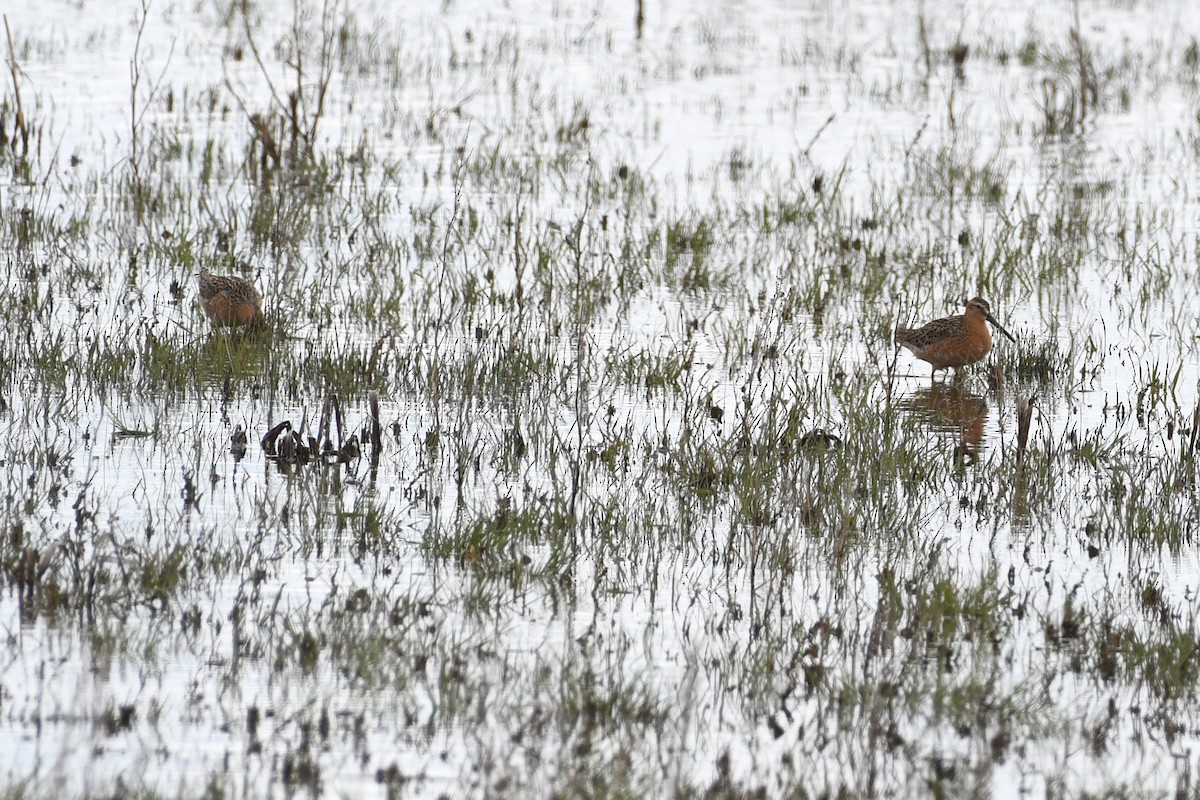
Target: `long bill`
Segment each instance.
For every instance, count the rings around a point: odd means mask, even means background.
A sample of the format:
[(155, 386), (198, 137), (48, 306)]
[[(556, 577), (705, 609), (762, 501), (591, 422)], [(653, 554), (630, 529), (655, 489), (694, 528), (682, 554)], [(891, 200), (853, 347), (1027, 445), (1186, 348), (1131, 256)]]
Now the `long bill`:
[(1016, 340), (989, 312), (985, 318), (992, 324), (1011, 341), (1015, 344)]

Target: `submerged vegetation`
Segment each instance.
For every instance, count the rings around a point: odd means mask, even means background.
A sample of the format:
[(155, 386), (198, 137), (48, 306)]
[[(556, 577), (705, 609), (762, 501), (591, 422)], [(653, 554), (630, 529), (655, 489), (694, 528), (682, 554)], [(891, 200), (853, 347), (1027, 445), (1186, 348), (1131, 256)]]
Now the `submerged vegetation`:
[[(1145, 104), (1194, 108), (1198, 30), (1162, 43), (1129, 3), (1092, 21), (1073, 4), (996, 29), (988, 19), (900, 15), (883, 48), (876, 23), (825, 9), (650, 9), (645, 16), (603, 9), (476, 8), (448, 2), (374, 18), (352, 4), (146, 3), (128, 20), (59, 8), (47, 27), (20, 13), (6, 19), (9, 82), (0, 98), (0, 282), (7, 303), (0, 338), (0, 613), (8, 644), (0, 679), (2, 792), (9, 795), (259, 796), (278, 792), (364, 796), (740, 797), (1012, 795), (1159, 796), (1195, 792), (1185, 750), (1198, 725), (1196, 442), (1200, 426), (1190, 194), (1200, 161), (1197, 120), (1146, 121)], [(889, 340), (895, 328), (951, 313), (982, 294), (1013, 333), (981, 364), (938, 382)], [(263, 295), (265, 326), (213, 330), (196, 304), (199, 271), (245, 276)], [(129, 65), (120, 114), (53, 78), (73, 58)]]

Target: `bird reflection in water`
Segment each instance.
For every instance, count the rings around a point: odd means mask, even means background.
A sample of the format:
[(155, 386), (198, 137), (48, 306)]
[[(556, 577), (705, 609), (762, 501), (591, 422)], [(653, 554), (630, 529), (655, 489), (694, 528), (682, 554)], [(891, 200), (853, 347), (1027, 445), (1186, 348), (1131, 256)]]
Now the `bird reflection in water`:
[(899, 407), (925, 420), (934, 431), (954, 434), (957, 438), (954, 454), (956, 459), (972, 463), (977, 461), (982, 449), (988, 406), (984, 397), (966, 390), (960, 385), (938, 383), (920, 389), (899, 402)]

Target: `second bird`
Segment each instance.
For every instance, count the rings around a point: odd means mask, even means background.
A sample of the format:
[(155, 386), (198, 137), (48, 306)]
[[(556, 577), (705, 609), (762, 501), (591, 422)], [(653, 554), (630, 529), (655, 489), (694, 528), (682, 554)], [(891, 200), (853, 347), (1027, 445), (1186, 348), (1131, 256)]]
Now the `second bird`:
[(197, 279), (201, 304), (211, 323), (216, 327), (227, 326), (258, 326), (265, 322), (261, 307), (262, 299), (261, 295), (251, 282), (239, 277), (214, 275), (202, 267)]
[(992, 338), (987, 323), (995, 325), (998, 330), (1015, 343), (1013, 336), (992, 316), (988, 302), (982, 298), (977, 297), (967, 301), (965, 314), (938, 319), (919, 328), (895, 330), (895, 342), (911, 350), (916, 357), (932, 364), (932, 377), (938, 371), (951, 367), (958, 368), (977, 362), (988, 354), (992, 346)]

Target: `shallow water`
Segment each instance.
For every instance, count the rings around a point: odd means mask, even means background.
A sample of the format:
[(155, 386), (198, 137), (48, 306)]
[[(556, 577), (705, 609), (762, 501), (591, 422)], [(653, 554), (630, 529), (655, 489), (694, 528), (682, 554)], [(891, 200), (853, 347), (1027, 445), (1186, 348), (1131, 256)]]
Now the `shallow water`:
[[(1179, 63), (1200, 30), (1186, 3), (1112, 3), (1084, 10), (1084, 37), (1103, 73), (1100, 105), (1073, 135), (1048, 135), (1044, 112), (1072, 90), (1064, 76), (1019, 56), (1028, 41), (1069, 53), (1070, 4), (972, 8), (926, 3), (927, 36), (940, 59), (926, 79), (916, 6), (715, 2), (648, 7), (643, 39), (636, 39), (631, 8), (606, 4), (352, 4), (343, 33), (362, 53), (333, 72), (318, 149), (372, 154), (368, 175), (342, 174), (328, 231), (273, 248), (254, 241), (246, 211), (270, 194), (232, 162), (199, 179), (187, 155), (215, 142), (243, 154), (247, 109), (270, 108), (270, 88), (221, 7), (152, 4), (137, 48), (139, 8), (47, 3), (9, 10), (29, 116), (44, 125), (34, 181), (0, 177), (0, 209), (12, 229), (22, 209), (81, 224), (81, 238), (45, 236), (7, 264), (5, 291), (44, 307), (32, 333), (7, 322), (5, 337), (32, 342), (1, 390), (10, 475), (4, 522), (13, 541), (37, 545), (46, 583), (98, 576), (83, 607), (46, 611), (7, 579), (0, 613), (11, 644), (0, 677), (2, 775), (31, 794), (112, 792), (120, 785), (191, 797), (216, 781), (227, 794), (570, 794), (567, 775), (652, 775), (652, 787), (709, 786), (728, 753), (731, 777), (778, 793), (795, 784), (897, 795), (928, 787), (919, 770), (958, 758), (980, 787), (998, 795), (1136, 787), (1163, 794), (1182, 780), (1199, 710), (1181, 697), (1167, 745), (1136, 714), (1121, 716), (1107, 745), (1088, 752), (1069, 728), (1148, 702), (1134, 679), (1114, 686), (1051, 659), (1034, 623), (1004, 643), (992, 664), (974, 650), (961, 657), (990, 678), (1000, 710), (1027, 701), (1034, 731), (1009, 758), (981, 767), (980, 743), (928, 709), (889, 722), (910, 757), (897, 766), (864, 744), (869, 719), (806, 693), (794, 663), (838, 651), (845, 674), (875, 684), (928, 655), (877, 640), (889, 568), (923, 559), (969, 588), (993, 573), (1012, 590), (1002, 605), (1060, 619), (1074, 597), (1113, 597), (1112, 618), (1153, 629), (1149, 586), (1184, 626), (1195, 617), (1200, 561), (1190, 546), (1141, 545), (1108, 492), (1162, 493), (1135, 470), (1099, 486), (1087, 465), (993, 486), (988, 475), (1015, 450), (1015, 396), (1038, 392), (1031, 452), (1051, 453), (1088, 438), (1142, 465), (1176, 459), (1200, 395), (1191, 300), (1195, 287), (1196, 80)], [(588, 241), (611, 274), (623, 265), (621, 219), (652, 233), (680, 209), (752, 214), (763, 198), (809, 193), (815, 175), (837, 185), (856, 222), (843, 235), (894, 252), (879, 291), (838, 294), (865, 269), (856, 258), (814, 279), (832, 299), (822, 314), (777, 314), (815, 254), (778, 247), (763, 229), (730, 221), (705, 251), (692, 238), (674, 269), (714, 265), (735, 277), (692, 292), (672, 278), (628, 292), (579, 331), (555, 325), (567, 315), (494, 304), (462, 313), (471, 279), (498, 296), (518, 285), (503, 183), (467, 198), (494, 240), (462, 246), (451, 273), (419, 245), (421, 212), (444, 216), (455, 206), (454, 152), (497, 155), (496, 171), (522, 174), (528, 223), (558, 263), (568, 262), (581, 176), (631, 170), (654, 189), (657, 206), (643, 215), (602, 197), (613, 224)], [(913, 504), (920, 528), (868, 546), (835, 525), (813, 525), (835, 456), (796, 454), (761, 526), (753, 500), (708, 493), (699, 451), (729, 446), (778, 395), (791, 396), (804, 425), (854, 439), (859, 397), (902, 410), (899, 435), (935, 476), (897, 473), (880, 489)], [(347, 360), (363, 349), (391, 360), (381, 407), (387, 443), (381, 461), (286, 470), (265, 457), (257, 438), (282, 418), (314, 426), (328, 381), (323, 348)], [(960, 298), (985, 290), (1021, 349), (1001, 340), (995, 355), (1010, 371), (1004, 393), (991, 392), (982, 367), (960, 383), (930, 385), (926, 365), (882, 346), (875, 330), (958, 312)], [(273, 311), (296, 321), (266, 348), (211, 337), (193, 303), (193, 269), (170, 255), (202, 250), (225, 224)], [(570, 448), (590, 453), (584, 504), (593, 515), (628, 513), (612, 540), (575, 539), (569, 556), (537, 536), (493, 564), (491, 546), (452, 539), (513, 509), (555, 509), (571, 493)], [(143, 68), (139, 135), (178, 139), (147, 171), (194, 188), (175, 219), (131, 227), (112, 199), (131, 152), (130, 59)], [(151, 355), (138, 350), (107, 379), (76, 380), (68, 369), (97, 343), (150, 333), (211, 366), (167, 393), (120, 377), (149, 369)], [(639, 354), (682, 364), (678, 393), (582, 368)], [(253, 18), (264, 61), (283, 87), (290, 8), (259, 5)], [(887, 189), (928, 172), (927, 192), (904, 195), (923, 228), (890, 230)], [(1060, 380), (1024, 377), (1016, 352), (1045, 351), (1071, 362)], [(504, 381), (506, 349), (533, 340), (540, 361), (515, 388)], [(1194, 490), (1183, 488), (1152, 509), (1194, 531)], [(962, 174), (996, 163), (997, 202), (935, 158), (963, 158)], [(59, 337), (66, 378), (48, 387), (33, 354)], [(342, 311), (398, 297), (405, 325)], [(1079, 264), (1056, 263), (1056, 239), (1078, 234), (1090, 244)], [(370, 274), (366, 241), (401, 251), (386, 275)], [(172, 557), (184, 565), (176, 584), (126, 595), (125, 580), (150, 588)], [(1073, 202), (1094, 214), (1082, 232), (1055, 229)], [(368, 424), (365, 399), (345, 397), (348, 432)], [(1014, 263), (992, 263), (991, 235), (1016, 241)], [(239, 463), (227, 447), (234, 425), (249, 431), (250, 451)], [(943, 54), (957, 38), (972, 48), (959, 77)], [(692, 470), (701, 500), (692, 506), (670, 480)], [(280, 208), (279, 241), (312, 222)], [(512, 426), (522, 428), (530, 454), (512, 456)], [(666, 244), (643, 259), (668, 273)], [(223, 364), (248, 363), (230, 389)], [(696, 426), (701, 401), (722, 412)], [(447, 538), (454, 558), (423, 549)], [(771, 341), (775, 357), (743, 357)], [(566, 560), (560, 581), (539, 577)], [(154, 435), (116, 438), (122, 426)], [(773, 635), (797, 652), (772, 652)]]

